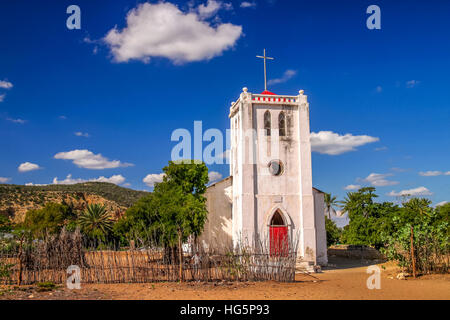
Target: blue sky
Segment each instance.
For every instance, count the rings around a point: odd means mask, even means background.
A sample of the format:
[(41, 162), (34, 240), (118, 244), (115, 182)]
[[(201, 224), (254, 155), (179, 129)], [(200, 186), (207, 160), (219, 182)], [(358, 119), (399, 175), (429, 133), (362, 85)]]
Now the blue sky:
[[(450, 200), (450, 145), (449, 122), (450, 26), (448, 1), (255, 1), (227, 1), (153, 2), (119, 0), (75, 1), (27, 1), (17, 0), (0, 3), (0, 182), (19, 184), (43, 184), (92, 180), (113, 182), (136, 189), (152, 190), (148, 182), (165, 166), (176, 143), (169, 141), (174, 129), (185, 128), (192, 131), (194, 121), (202, 121), (204, 130), (210, 128), (227, 129), (230, 102), (236, 100), (244, 85), (257, 94), (263, 90), (262, 61), (254, 57), (267, 47), (267, 53), (275, 58), (268, 66), (269, 89), (276, 93), (296, 95), (301, 88), (309, 96), (311, 130), (323, 147), (313, 147), (313, 185), (342, 199), (348, 186), (376, 186), (381, 200), (394, 200), (402, 191), (428, 196), (434, 204)], [(81, 9), (81, 30), (68, 30), (66, 7), (76, 3)], [(381, 30), (368, 30), (366, 9), (373, 3), (381, 8)], [(225, 177), (228, 173), (228, 165), (214, 165), (209, 168)], [(177, 18), (170, 24), (160, 23), (175, 13)], [(127, 14), (134, 8), (135, 21), (126, 21)]]

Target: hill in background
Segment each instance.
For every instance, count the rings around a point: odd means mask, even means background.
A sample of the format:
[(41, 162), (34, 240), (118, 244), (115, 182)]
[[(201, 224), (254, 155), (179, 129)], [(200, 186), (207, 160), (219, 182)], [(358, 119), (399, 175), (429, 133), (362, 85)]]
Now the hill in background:
[(138, 191), (118, 186), (114, 184), (99, 182), (87, 182), (78, 184), (68, 185), (27, 186), (19, 185), (0, 185), (0, 213), (7, 216), (16, 222), (22, 222), (26, 212), (31, 209), (37, 209), (42, 208), (45, 204), (50, 202), (65, 203), (72, 205), (75, 211), (80, 212), (86, 208), (87, 204), (96, 203), (100, 203), (105, 205), (115, 218), (119, 217), (132, 205), (140, 198), (149, 192)]

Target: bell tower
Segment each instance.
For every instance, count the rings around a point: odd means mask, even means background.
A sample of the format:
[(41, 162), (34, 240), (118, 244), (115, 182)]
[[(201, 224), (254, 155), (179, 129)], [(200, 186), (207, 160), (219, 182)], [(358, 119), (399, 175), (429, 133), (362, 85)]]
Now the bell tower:
[(235, 246), (240, 243), (252, 245), (258, 242), (270, 243), (270, 252), (278, 252), (284, 242), (298, 241), (297, 254), (300, 259), (314, 265), (327, 263), (323, 194), (312, 186), (311, 148), (310, 141), (309, 108), (307, 97), (302, 89), (296, 96), (278, 95), (266, 90), (260, 94), (252, 94), (244, 87), (238, 100), (232, 104), (229, 115), (231, 128), (230, 174), (233, 178), (232, 189), (232, 239)]

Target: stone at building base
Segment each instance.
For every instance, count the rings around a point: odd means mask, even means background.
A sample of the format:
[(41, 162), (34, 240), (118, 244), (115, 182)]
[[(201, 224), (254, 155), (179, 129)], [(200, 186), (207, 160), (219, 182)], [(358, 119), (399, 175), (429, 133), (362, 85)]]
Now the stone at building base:
[(296, 264), (296, 273), (302, 273), (306, 272), (311, 273), (315, 273), (316, 271), (316, 269), (314, 265), (314, 262), (310, 261), (306, 261), (299, 260)]

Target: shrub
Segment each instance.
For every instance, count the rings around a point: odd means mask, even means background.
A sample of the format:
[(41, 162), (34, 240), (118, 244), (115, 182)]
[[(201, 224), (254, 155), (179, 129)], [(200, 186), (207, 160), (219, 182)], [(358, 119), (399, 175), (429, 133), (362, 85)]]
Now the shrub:
[(25, 220), (23, 225), (27, 229), (31, 231), (35, 237), (42, 238), (48, 235), (54, 234), (58, 234), (60, 232), (67, 220), (73, 218), (73, 215), (69, 207), (65, 205), (56, 203), (47, 203), (42, 209), (36, 210), (29, 210), (26, 214)]
[(6, 263), (0, 261), (0, 281), (5, 283), (6, 285), (11, 278), (12, 270), (12, 269), (14, 266), (14, 264), (10, 264)]
[(419, 199), (413, 199), (404, 204), (402, 212), (392, 219), (397, 230), (391, 234), (383, 233), (382, 237), (386, 244), (382, 251), (389, 259), (398, 261), (399, 265), (411, 273), (412, 269), (411, 242), (411, 227), (413, 231), (413, 236), (414, 260), (417, 272), (422, 273), (430, 273), (435, 272), (444, 273), (448, 272), (450, 248), (449, 239), (449, 229), (448, 216), (443, 216), (440, 211), (431, 208), (429, 200)]
[(46, 292), (51, 291), (57, 288), (57, 286), (52, 282), (41, 282), (37, 284), (38, 289), (36, 290), (39, 292)]
[(392, 203), (388, 202), (378, 203), (373, 200), (378, 196), (374, 193), (376, 188), (370, 187), (362, 188), (357, 192), (348, 192), (345, 200), (341, 202), (343, 211), (348, 213), (350, 221), (348, 225), (344, 227), (342, 239), (345, 243), (353, 245), (364, 245), (373, 246), (378, 249), (384, 246), (384, 241), (381, 237), (381, 232), (391, 233), (393, 229), (392, 221), (392, 217), (400, 212), (400, 208)]
[(341, 229), (337, 227), (336, 223), (327, 217), (325, 217), (325, 223), (327, 242), (327, 246), (330, 246), (338, 243), (340, 239), (342, 233)]

